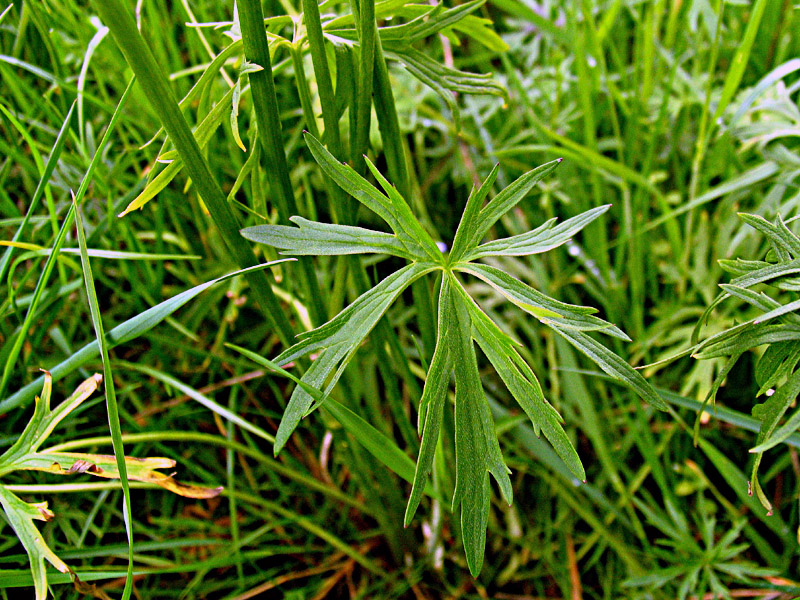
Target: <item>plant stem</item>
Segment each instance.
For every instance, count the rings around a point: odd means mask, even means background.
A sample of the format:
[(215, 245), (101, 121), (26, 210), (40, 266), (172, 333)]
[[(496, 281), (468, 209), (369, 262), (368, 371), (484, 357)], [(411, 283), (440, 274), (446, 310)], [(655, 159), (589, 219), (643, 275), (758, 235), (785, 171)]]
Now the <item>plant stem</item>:
[[(324, 44), (324, 39), (321, 24), (319, 10), (316, 0), (303, 0), (303, 17), (316, 81), (322, 109), (322, 116), (325, 129), (325, 143), (329, 150), (337, 159), (342, 160), (344, 156), (339, 127), (339, 118), (336, 99)], [(336, 185), (332, 185), (328, 188), (332, 190), (330, 210), (336, 222), (343, 223), (344, 216), (354, 214), (355, 206), (352, 200)]]
[[(284, 147), (279, 111), (273, 77), (272, 65), (261, 6), (259, 0), (240, 0), (238, 7), (244, 51), (247, 60), (261, 66), (262, 70), (250, 73), (249, 77), (260, 140), (267, 164), (276, 181), (276, 203), (281, 224), (288, 224), (290, 216), (298, 214)], [(304, 258), (298, 261), (302, 275), (306, 301), (309, 305), (312, 321), (318, 325), (327, 320), (317, 279), (310, 259)]]
[(368, 149), (372, 100), (374, 60), (376, 33), (374, 0), (352, 0), (353, 11), (356, 16), (359, 41), (359, 59), (355, 119), (355, 130), (351, 136), (351, 163), (356, 172), (363, 176), (366, 171), (366, 164), (363, 158)]
[[(255, 266), (258, 262), (250, 246), (239, 234), (239, 223), (229, 206), (221, 189), (214, 179), (193, 135), (178, 106), (173, 93), (161, 68), (141, 36), (130, 13), (120, 0), (93, 0), (93, 5), (102, 20), (110, 29), (117, 43), (146, 94), (147, 98), (182, 159), (188, 174), (196, 187), (234, 260), (241, 267)], [(270, 324), (283, 343), (290, 344), (293, 337), (292, 328), (271, 288), (273, 278), (265, 272), (257, 271), (246, 275), (254, 294)]]

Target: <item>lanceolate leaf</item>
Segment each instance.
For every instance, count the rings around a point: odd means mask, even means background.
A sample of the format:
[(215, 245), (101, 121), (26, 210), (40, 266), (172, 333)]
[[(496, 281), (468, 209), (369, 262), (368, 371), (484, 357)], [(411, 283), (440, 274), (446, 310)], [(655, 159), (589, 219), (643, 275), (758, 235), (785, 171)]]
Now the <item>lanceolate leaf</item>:
[(394, 273), (360, 296), (334, 318), (317, 328), (299, 335), (301, 341), (289, 348), (273, 360), (278, 364), (285, 364), (316, 350), (335, 346), (341, 343), (356, 345), (363, 340), (394, 299), (411, 283), (428, 272), (434, 270), (435, 266), (428, 263), (413, 263)]
[(9, 491), (4, 486), (0, 485), (0, 503), (5, 513), (7, 519), (17, 537), (23, 545), (29, 558), (35, 593), (36, 600), (45, 600), (47, 596), (47, 577), (45, 565), (45, 559), (63, 574), (69, 572), (69, 568), (47, 545), (35, 524), (33, 520), (48, 521), (55, 516), (48, 508), (47, 502), (33, 503), (26, 503)]
[(800, 273), (800, 259), (796, 259), (792, 261), (763, 267), (736, 278), (730, 282), (734, 285), (747, 288), (760, 283), (772, 282), (783, 277)]
[(427, 234), (416, 240), (415, 234), (419, 234), (420, 227), (408, 222), (410, 218), (415, 221), (405, 201), (400, 204), (384, 195), (359, 175), (350, 167), (337, 161), (312, 135), (306, 133), (305, 138), (309, 148), (322, 169), (340, 187), (386, 221), (409, 252), (419, 259), (430, 258), (436, 259), (440, 253), (434, 243), (426, 244), (426, 238), (431, 239)]
[(555, 326), (553, 329), (589, 358), (611, 377), (624, 383), (631, 388), (644, 400), (659, 410), (668, 410), (668, 406), (642, 376), (622, 359), (585, 333), (564, 327)]
[[(168, 154), (160, 156), (161, 160), (169, 159), (171, 161), (145, 188), (125, 209), (119, 216), (122, 217), (133, 211), (141, 208), (146, 204), (168, 185), (183, 168), (184, 164), (177, 152), (173, 151)], [(225, 94), (192, 133), (199, 147), (202, 148), (206, 146), (214, 133), (224, 120), (225, 116), (231, 105), (234, 92), (233, 88)]]
[(800, 325), (786, 324), (769, 324), (761, 326), (752, 326), (729, 339), (724, 339), (708, 346), (693, 355), (699, 359), (716, 358), (751, 349), (761, 345), (793, 340), (800, 340)]
[(467, 15), (480, 7), (486, 0), (474, 0), (443, 11), (443, 5), (439, 4), (422, 15), (406, 23), (400, 25), (381, 28), (380, 32), (381, 40), (386, 47), (391, 47), (392, 42), (407, 45), (439, 32), (443, 29), (460, 21)]
[(605, 205), (590, 210), (554, 226), (555, 220), (554, 218), (532, 232), (489, 242), (479, 246), (464, 259), (471, 260), (484, 257), (501, 255), (516, 256), (536, 254), (551, 250), (569, 241), (572, 236), (608, 210), (611, 205)]
[[(225, 344), (229, 347), (257, 363), (270, 369), (294, 381), (315, 399), (319, 402), (325, 401), (325, 408), (343, 427), (350, 434), (376, 458), (382, 463), (399, 476), (409, 482), (414, 481), (414, 463), (394, 442), (344, 405), (331, 398), (326, 399), (320, 391), (310, 386), (287, 370), (247, 349), (231, 344)], [(431, 486), (427, 485), (423, 492), (428, 495), (435, 496)]]
[(800, 256), (800, 240), (788, 229), (779, 215), (775, 224), (771, 223), (759, 215), (740, 213), (739, 216), (743, 221), (758, 231), (764, 234), (774, 244), (793, 256)]
[(301, 217), (294, 216), (290, 218), (298, 227), (278, 225), (263, 225), (246, 228), (240, 231), (246, 239), (281, 249), (283, 255), (337, 255), (371, 253), (388, 254), (411, 260), (415, 258), (398, 239), (395, 235), (352, 226), (320, 223), (306, 220)]
[[(410, 4), (390, 0), (375, 4), (375, 15), (378, 19), (397, 16), (411, 19), (401, 25), (381, 26), (377, 31), (384, 55), (403, 64), (410, 74), (438, 93), (451, 109), (457, 126), (459, 122), (459, 108), (452, 92), (472, 94), (487, 94), (508, 97), (506, 89), (489, 74), (478, 74), (461, 71), (448, 67), (413, 47), (415, 42), (438, 33), (445, 35), (454, 43), (459, 43), (453, 31), (462, 32), (495, 51), (504, 51), (508, 47), (491, 28), (485, 26), (489, 21), (470, 15), (483, 4), (485, 0), (475, 0), (446, 9), (441, 4), (431, 7), (424, 4)], [(357, 43), (361, 41), (355, 28), (353, 15), (346, 15), (330, 20), (324, 24), (325, 37), (334, 43), (340, 45)]]
[[(82, 382), (71, 396), (51, 411), (52, 377), (46, 371), (40, 399), (37, 397), (32, 417), (15, 443), (0, 456), (0, 477), (18, 470), (37, 470), (62, 475), (89, 473), (103, 478), (119, 479), (118, 458), (113, 455), (77, 454), (39, 449), (60, 422), (83, 403), (97, 389), (103, 377), (97, 374)], [(0, 484), (0, 501), (7, 521), (24, 547), (29, 557), (36, 599), (45, 600), (47, 591), (47, 575), (44, 564), (46, 560), (63, 573), (71, 572), (66, 564), (48, 547), (33, 521), (37, 520), (48, 521), (55, 516), (47, 507), (47, 502), (28, 503), (21, 500), (4, 486)], [(138, 458), (124, 457), (128, 478), (153, 483), (183, 496), (195, 498), (210, 498), (219, 494), (222, 488), (213, 489), (179, 483), (170, 476), (157, 472), (155, 468), (173, 468), (175, 460), (164, 458)]]
[[(275, 363), (282, 365), (316, 350), (323, 350), (301, 380), (315, 389), (325, 389), (326, 396), (335, 385), (349, 361), (361, 343), (397, 296), (411, 283), (434, 268), (430, 263), (412, 263), (385, 279), (375, 287), (366, 292), (328, 323), (303, 335), (303, 339), (274, 359)], [(276, 454), (280, 451), (302, 418), (310, 412), (314, 398), (298, 385), (293, 392), (277, 432), (274, 449)], [(337, 366), (339, 367), (331, 380), (326, 381)], [(322, 402), (316, 402), (315, 409)]]
[(50, 404), (52, 392), (52, 378), (49, 373), (45, 372), (41, 396), (36, 399), (33, 415), (18, 439), (0, 458), (0, 476), (17, 469), (19, 464), (29, 453), (35, 453), (46, 440), (58, 424), (98, 389), (103, 376), (95, 375), (82, 382), (69, 398), (62, 402), (56, 409), (51, 411)]
[(405, 232), (413, 238), (423, 247), (430, 258), (437, 262), (441, 262), (441, 253), (438, 247), (429, 234), (425, 230), (413, 214), (407, 202), (400, 194), (395, 187), (388, 182), (368, 158), (364, 157), (368, 168), (379, 184), (391, 201), (394, 209), (404, 228)]
[(758, 396), (763, 394), (792, 373), (800, 360), (800, 342), (779, 342), (769, 346), (759, 360), (755, 370), (755, 378), (759, 386)]
[(800, 300), (781, 302), (760, 291), (749, 289), (764, 282), (773, 288), (790, 291), (800, 291), (800, 238), (788, 228), (779, 214), (773, 223), (758, 215), (739, 214), (743, 221), (766, 237), (770, 245), (769, 259), (776, 262), (740, 259), (720, 261), (723, 268), (737, 276), (728, 284), (720, 284), (723, 292), (707, 310), (706, 315), (723, 299), (732, 297), (759, 311), (757, 315), (713, 335), (704, 340), (695, 347), (693, 356), (699, 359), (726, 357), (725, 367), (715, 380), (712, 390), (712, 396), (741, 355), (757, 346), (768, 345), (755, 368), (755, 379), (759, 386), (759, 396), (772, 388), (773, 393), (762, 403), (753, 407), (752, 415), (761, 424), (755, 447), (749, 451), (756, 455), (751, 474), (750, 488), (761, 504), (771, 515), (772, 506), (758, 479), (758, 471), (765, 451), (786, 440), (800, 425), (800, 410), (781, 423), (787, 410), (800, 394), (800, 372), (797, 368), (800, 358)]
[(471, 322), (468, 310), (462, 298), (454, 295), (452, 299), (455, 310), (453, 327), (452, 350), (454, 357), (454, 366), (459, 375), (456, 379), (455, 422), (456, 466), (456, 484), (453, 499), (454, 511), (460, 504), (462, 532), (467, 561), (471, 573), (475, 576), (480, 572), (482, 566), (490, 498), (489, 472), (493, 475), (499, 486), (504, 499), (511, 505), (513, 495), (508, 469), (503, 460), (488, 403), (483, 392), (471, 332)]
[(422, 434), (422, 440), (411, 491), (404, 519), (404, 526), (409, 525), (418, 507), (427, 478), (431, 470), (441, 427), (442, 418), (453, 366), (450, 337), (452, 333), (453, 319), (452, 294), (449, 277), (442, 277), (439, 300), (437, 343), (427, 376), (418, 412), (418, 429)]
[(598, 331), (625, 340), (631, 339), (615, 326), (590, 314), (596, 309), (566, 304), (548, 297), (497, 268), (480, 264), (473, 264), (463, 265), (459, 264), (455, 267), (461, 271), (471, 274), (486, 282), (512, 302), (544, 323), (548, 324), (552, 323), (577, 330), (592, 331)]
[(755, 406), (752, 411), (753, 417), (759, 421), (761, 426), (756, 442), (756, 448), (750, 451), (756, 453), (756, 458), (752, 470), (751, 483), (763, 505), (771, 512), (771, 504), (767, 499), (758, 482), (757, 473), (765, 450), (769, 447), (765, 442), (770, 441), (770, 437), (777, 428), (781, 419), (790, 405), (800, 393), (800, 369), (771, 396), (763, 403)]
[(459, 294), (469, 310), (473, 328), (473, 336), (509, 390), (528, 416), (537, 435), (542, 431), (573, 474), (581, 480), (585, 480), (586, 476), (579, 457), (563, 429), (561, 416), (546, 400), (538, 380), (533, 372), (516, 351), (515, 344), (477, 305), (459, 284)]
[(561, 163), (562, 159), (557, 159), (536, 168), (524, 174), (493, 198), (479, 213), (475, 230), (470, 241), (470, 246), (476, 246), (487, 232), (499, 218), (515, 206), (530, 193), (534, 186), (544, 177), (552, 171)]
[(499, 171), (499, 164), (495, 164), (492, 170), (477, 190), (473, 189), (466, 203), (465, 208), (454, 239), (450, 257), (451, 263), (457, 263), (462, 259), (466, 250), (474, 245), (475, 233), (478, 227), (478, 216), (482, 208), (483, 203), (495, 182)]
[[(115, 455), (56, 452), (46, 451), (30, 454), (15, 464), (18, 470), (36, 470), (59, 475), (87, 474), (106, 479), (121, 479)], [(125, 476), (130, 480), (139, 481), (156, 485), (183, 497), (199, 499), (214, 498), (222, 492), (222, 487), (211, 488), (187, 484), (175, 480), (173, 476), (158, 472), (156, 469), (173, 469), (177, 463), (173, 459), (157, 457), (138, 458), (127, 456), (124, 459), (127, 471)]]
[(460, 122), (460, 111), (453, 94), (455, 92), (467, 94), (488, 95), (507, 97), (506, 89), (487, 74), (474, 74), (449, 68), (425, 54), (409, 46), (386, 48), (386, 56), (402, 63), (412, 75), (426, 85), (432, 88), (450, 107), (457, 127)]

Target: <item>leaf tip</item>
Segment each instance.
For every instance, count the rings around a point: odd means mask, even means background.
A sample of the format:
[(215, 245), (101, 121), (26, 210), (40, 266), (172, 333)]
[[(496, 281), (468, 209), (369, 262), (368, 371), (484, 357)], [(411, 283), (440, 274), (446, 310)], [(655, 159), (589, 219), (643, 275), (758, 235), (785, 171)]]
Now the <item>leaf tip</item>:
[(273, 447), (273, 457), (277, 458), (284, 445), (285, 441), (278, 439), (275, 440)]
[(563, 157), (560, 157), (555, 160), (560, 164), (563, 161)]

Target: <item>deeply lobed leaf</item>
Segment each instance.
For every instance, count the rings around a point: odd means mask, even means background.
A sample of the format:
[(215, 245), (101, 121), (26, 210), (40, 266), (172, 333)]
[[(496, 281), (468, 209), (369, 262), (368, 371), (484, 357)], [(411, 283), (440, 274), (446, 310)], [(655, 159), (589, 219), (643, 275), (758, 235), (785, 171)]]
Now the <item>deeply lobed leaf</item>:
[(406, 202), (399, 195), (387, 197), (370, 184), (350, 167), (337, 161), (319, 141), (306, 132), (305, 140), (315, 159), (326, 174), (341, 188), (383, 219), (389, 226), (410, 254), (419, 259), (431, 259), (438, 262), (441, 254), (434, 243), (413, 216)]
[[(302, 340), (273, 359), (276, 364), (282, 365), (320, 349), (322, 351), (302, 378), (303, 382), (316, 389), (325, 389), (326, 396), (335, 385), (352, 357), (362, 342), (398, 295), (415, 280), (434, 269), (435, 265), (417, 262), (410, 264), (385, 279), (376, 286), (362, 295), (330, 321), (316, 329), (302, 335)], [(274, 447), (275, 455), (280, 451), (302, 418), (322, 403), (312, 406), (314, 398), (299, 385), (292, 394), (279, 426)]]
[(604, 205), (582, 213), (559, 224), (554, 226), (556, 220), (552, 219), (540, 227), (528, 233), (484, 243), (465, 256), (463, 260), (468, 261), (489, 256), (519, 256), (536, 254), (545, 252), (560, 246), (570, 240), (573, 235), (607, 211), (611, 205)]
[(471, 322), (468, 309), (460, 295), (454, 295), (452, 299), (454, 307), (452, 349), (456, 371), (455, 427), (456, 480), (453, 502), (454, 511), (460, 504), (462, 533), (468, 566), (473, 576), (477, 576), (482, 566), (490, 498), (489, 472), (495, 477), (505, 501), (512, 504), (513, 494), (508, 470), (503, 459), (488, 403), (484, 395), (472, 339)]
[[(469, 262), (487, 256), (535, 254), (557, 247), (609, 209), (604, 205), (557, 224), (553, 219), (530, 233), (478, 245), (499, 217), (519, 202), (561, 161), (554, 161), (525, 174), (482, 206), (497, 178), (497, 166), (467, 201), (449, 256), (445, 257), (412, 213), (407, 202), (368, 159), (367, 166), (383, 193), (346, 165), (338, 162), (313, 136), (306, 134), (307, 145), (325, 173), (339, 186), (387, 222), (393, 234), (349, 226), (323, 224), (292, 217), (298, 227), (267, 225), (241, 231), (247, 238), (295, 254), (326, 254), (385, 253), (408, 259), (411, 263), (388, 277), (360, 296), (326, 324), (298, 336), (298, 342), (267, 363), (286, 373), (280, 366), (312, 353), (318, 353), (292, 393), (275, 438), (274, 452), (279, 453), (302, 418), (323, 404), (360, 345), (399, 294), (414, 281), (428, 273), (441, 272), (437, 309), (436, 343), (418, 409), (418, 428), (422, 441), (403, 523), (410, 524), (426, 489), (438, 445), (451, 377), (455, 375), (455, 486), (451, 506), (460, 509), (462, 537), (470, 572), (477, 576), (482, 566), (491, 490), (489, 475), (494, 477), (505, 500), (511, 504), (513, 492), (488, 402), (483, 391), (474, 342), (478, 344), (531, 422), (537, 435), (542, 431), (573, 474), (583, 480), (586, 473), (555, 409), (548, 403), (536, 375), (515, 349), (518, 344), (500, 329), (473, 300), (456, 275), (460, 272), (476, 276), (544, 324), (561, 334), (611, 376), (632, 387), (640, 396), (661, 410), (667, 406), (645, 380), (623, 360), (583, 332), (596, 330), (624, 340), (630, 339), (614, 325), (593, 315), (597, 309), (563, 303), (545, 295), (496, 267)], [(383, 461), (372, 437), (364, 445)], [(393, 460), (392, 466), (399, 474), (401, 465)]]
[(418, 507), (426, 481), (431, 470), (441, 427), (444, 406), (446, 399), (453, 367), (452, 344), (450, 338), (452, 334), (454, 312), (450, 277), (442, 277), (438, 301), (438, 330), (435, 350), (427, 375), (418, 411), (418, 431), (423, 435), (416, 466), (413, 483), (404, 518), (404, 526), (409, 525)]
[(371, 253), (388, 254), (411, 260), (416, 258), (414, 254), (410, 253), (395, 235), (354, 226), (320, 223), (294, 216), (289, 219), (299, 226), (265, 225), (249, 227), (240, 231), (246, 239), (283, 250), (282, 255), (342, 255)]

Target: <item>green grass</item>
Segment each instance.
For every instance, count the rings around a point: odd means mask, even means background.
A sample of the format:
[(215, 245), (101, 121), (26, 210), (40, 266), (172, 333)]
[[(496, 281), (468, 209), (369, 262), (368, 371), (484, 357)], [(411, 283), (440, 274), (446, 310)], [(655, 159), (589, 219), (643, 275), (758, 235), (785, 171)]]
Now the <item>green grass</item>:
[[(43, 572), (55, 598), (78, 598), (92, 585), (113, 597), (172, 598), (605, 598), (797, 597), (800, 496), (798, 385), (798, 274), (800, 37), (793, 5), (777, 2), (451, 2), (441, 7), (405, 1), (239, 1), (236, 22), (230, 4), (209, 2), (45, 2), (0, 8), (0, 322), (0, 452), (22, 448), (34, 471), (4, 454), (0, 598), (32, 585), (31, 561), (44, 598)], [(47, 452), (116, 455), (95, 463), (123, 480), (90, 477), (86, 463), (61, 460), (59, 477), (21, 436), (46, 381), (41, 368), (52, 374), (54, 406), (96, 372), (105, 375), (103, 391), (61, 410)], [(127, 456), (166, 458), (187, 488), (155, 485)], [(35, 504), (46, 500), (55, 517), (45, 524)]]

